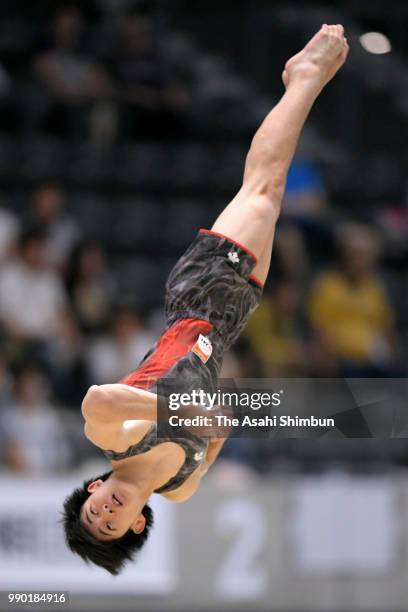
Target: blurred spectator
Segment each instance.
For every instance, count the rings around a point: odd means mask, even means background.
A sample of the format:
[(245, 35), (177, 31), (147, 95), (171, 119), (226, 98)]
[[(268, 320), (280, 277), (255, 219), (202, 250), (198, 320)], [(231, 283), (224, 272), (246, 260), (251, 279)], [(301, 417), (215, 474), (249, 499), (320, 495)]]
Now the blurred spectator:
[(33, 225), (42, 229), (46, 235), (46, 262), (57, 269), (62, 269), (75, 244), (78, 243), (81, 232), (79, 225), (76, 220), (65, 213), (66, 199), (64, 192), (57, 184), (49, 182), (43, 184), (34, 191), (32, 198), (31, 213), (29, 222)]
[(48, 40), (43, 40), (36, 53), (33, 65), (34, 73), (43, 89), (47, 94), (45, 117), (46, 127), (53, 132), (70, 136), (74, 134), (83, 135), (88, 131), (87, 118), (95, 100), (107, 98), (111, 95), (111, 86), (108, 78), (102, 67), (96, 61), (86, 49), (84, 43), (85, 38), (83, 17), (77, 6), (67, 4), (59, 7), (54, 14), (51, 26), (51, 33)]
[(346, 223), (338, 230), (338, 243), (340, 254), (340, 261), (335, 270), (320, 274), (312, 288), (309, 309), (311, 323), (316, 333), (317, 344), (324, 354), (323, 362), (329, 363), (333, 358), (337, 361), (342, 375), (371, 376), (387, 375), (395, 371), (397, 351), (394, 323), (394, 314), (386, 291), (380, 279), (378, 262), (381, 251), (381, 240), (371, 227), (360, 224)]
[(295, 375), (299, 376), (305, 373), (306, 365), (305, 348), (303, 339), (304, 333), (304, 327), (302, 320), (302, 312), (301, 291), (298, 285), (293, 280), (285, 278), (271, 282), (271, 288), (266, 291), (260, 305), (250, 320), (246, 333), (252, 349), (258, 358), (261, 366), (261, 375), (267, 377), (281, 377)]
[(56, 333), (52, 340), (48, 343), (46, 357), (54, 392), (59, 401), (68, 407), (78, 409), (91, 382), (85, 354), (84, 339), (81, 334), (76, 321), (71, 312), (66, 310), (60, 318)]
[(88, 355), (89, 366), (93, 381), (99, 384), (117, 381), (136, 368), (145, 355), (154, 345), (155, 339), (149, 331), (144, 328), (140, 319), (136, 312), (129, 308), (120, 308), (113, 316), (110, 333), (95, 340), (91, 345)]
[(18, 374), (15, 383), (15, 400), (4, 411), (1, 419), (3, 433), (6, 439), (6, 462), (9, 469), (27, 474), (50, 474), (69, 466), (71, 453), (60, 422), (54, 407), (49, 402), (46, 381), (39, 371), (32, 367), (25, 366)]
[(292, 280), (299, 285), (302, 289), (306, 289), (309, 283), (311, 271), (310, 255), (306, 246), (303, 235), (297, 226), (292, 224), (283, 224), (276, 233), (274, 244), (274, 253), (272, 262), (272, 266), (277, 269), (279, 275)]
[(73, 310), (81, 329), (86, 332), (97, 332), (103, 330), (109, 319), (116, 292), (116, 285), (107, 265), (104, 253), (100, 246), (96, 243), (83, 243), (74, 251), (71, 261), (67, 284)]
[(135, 7), (124, 16), (121, 26), (119, 44), (107, 59), (106, 64), (118, 91), (117, 95), (123, 110), (123, 123), (122, 132), (137, 138), (155, 137), (162, 138), (174, 135), (179, 136), (183, 127), (182, 117), (189, 105), (189, 94), (186, 84), (180, 82), (160, 47), (160, 42), (155, 34), (153, 17), (148, 8)]
[(302, 158), (295, 158), (289, 170), (285, 192), (284, 205), (285, 214), (296, 216), (319, 216), (326, 211), (327, 203), (326, 194), (322, 178), (316, 166), (312, 161)]
[(59, 318), (66, 304), (65, 294), (60, 278), (45, 264), (45, 252), (46, 244), (44, 234), (37, 230), (25, 232), (20, 239), (18, 253), (15, 258), (6, 263), (0, 271), (0, 318), (10, 334), (14, 337), (29, 341), (46, 341), (55, 334)]
[(8, 257), (12, 255), (19, 234), (20, 226), (19, 220), (8, 210), (4, 208), (0, 208), (0, 263)]

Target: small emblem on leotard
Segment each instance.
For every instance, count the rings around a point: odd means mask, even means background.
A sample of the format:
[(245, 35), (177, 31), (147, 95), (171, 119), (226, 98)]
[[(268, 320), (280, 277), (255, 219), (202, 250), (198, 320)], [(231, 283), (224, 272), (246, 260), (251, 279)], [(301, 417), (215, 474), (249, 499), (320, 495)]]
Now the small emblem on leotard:
[(203, 457), (204, 454), (202, 450), (201, 452), (196, 452), (194, 455), (194, 460), (196, 461), (200, 461)]
[(240, 260), (239, 257), (238, 253), (234, 251), (232, 251), (228, 253), (228, 257), (231, 262), (235, 264), (239, 263)]
[(205, 335), (200, 334), (198, 339), (194, 346), (190, 349), (200, 358), (203, 363), (206, 363), (211, 356), (213, 349), (212, 344), (208, 337), (204, 336)]

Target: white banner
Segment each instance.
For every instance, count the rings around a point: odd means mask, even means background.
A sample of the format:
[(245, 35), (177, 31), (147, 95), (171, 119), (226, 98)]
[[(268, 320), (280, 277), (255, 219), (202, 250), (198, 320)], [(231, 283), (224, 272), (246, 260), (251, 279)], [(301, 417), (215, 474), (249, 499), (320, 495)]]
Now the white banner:
[(392, 570), (397, 561), (398, 535), (396, 516), (396, 490), (392, 483), (378, 477), (374, 479), (332, 475), (320, 478), (306, 478), (298, 485), (294, 494), (291, 527), (295, 561), (298, 570), (324, 573), (345, 572), (384, 573)]

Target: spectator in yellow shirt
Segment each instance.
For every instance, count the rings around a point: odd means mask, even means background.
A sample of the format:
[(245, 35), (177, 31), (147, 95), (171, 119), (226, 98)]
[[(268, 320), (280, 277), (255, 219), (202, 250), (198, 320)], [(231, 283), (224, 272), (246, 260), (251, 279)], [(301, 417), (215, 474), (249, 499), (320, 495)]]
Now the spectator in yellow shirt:
[(374, 230), (364, 224), (348, 223), (341, 227), (337, 236), (340, 255), (339, 266), (334, 270), (321, 274), (316, 280), (312, 288), (309, 306), (309, 317), (320, 349), (327, 352), (327, 358), (322, 361), (329, 364), (331, 355), (339, 365), (341, 374), (361, 376), (385, 375), (395, 368), (396, 360), (396, 336), (394, 326), (394, 313), (385, 288), (380, 279), (377, 266), (381, 250), (381, 242)]
[(300, 284), (293, 280), (286, 277), (272, 281), (270, 289), (264, 296), (259, 307), (252, 317), (248, 325), (246, 334), (252, 349), (259, 360), (263, 377), (301, 376), (306, 371), (306, 354), (303, 339), (303, 329), (301, 311), (301, 302), (302, 293)]

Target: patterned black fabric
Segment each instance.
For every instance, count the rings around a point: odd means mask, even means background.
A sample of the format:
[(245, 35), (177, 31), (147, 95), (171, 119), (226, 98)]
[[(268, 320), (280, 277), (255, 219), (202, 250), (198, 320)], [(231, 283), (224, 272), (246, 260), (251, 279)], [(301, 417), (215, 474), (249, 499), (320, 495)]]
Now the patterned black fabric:
[(262, 293), (262, 287), (248, 279), (257, 262), (252, 255), (231, 240), (216, 234), (201, 230), (183, 256), (179, 260), (170, 274), (166, 286), (166, 315), (169, 324), (180, 318), (192, 317), (201, 318), (213, 323), (222, 340), (223, 350), (226, 351), (236, 340), (242, 332), (251, 314), (258, 306)]
[[(180, 319), (191, 318), (209, 321), (214, 327), (206, 336), (212, 345), (212, 355), (205, 364), (192, 350), (175, 363), (149, 390), (166, 397), (175, 392), (182, 393), (200, 389), (210, 392), (216, 390), (224, 353), (241, 334), (250, 316), (258, 305), (262, 294), (262, 288), (249, 278), (256, 263), (255, 258), (242, 247), (225, 237), (201, 230), (170, 273), (166, 286), (166, 303), (167, 329)], [(124, 452), (105, 451), (105, 455), (112, 460), (119, 460), (146, 452), (154, 446), (167, 441), (177, 442), (185, 451), (186, 458), (178, 473), (155, 492), (160, 493), (177, 489), (205, 459), (208, 440), (199, 438), (186, 430), (182, 430), (183, 437), (178, 437), (169, 425), (168, 431), (160, 424), (160, 438), (157, 434), (157, 426), (155, 422), (144, 438)]]
[(113, 451), (104, 451), (105, 456), (109, 459), (118, 461), (124, 459), (147, 452), (159, 443), (168, 442), (174, 442), (181, 446), (185, 452), (185, 461), (175, 476), (170, 479), (167, 483), (154, 491), (156, 493), (162, 493), (174, 490), (180, 487), (205, 459), (208, 446), (208, 440), (196, 436), (187, 430), (183, 429), (182, 432), (183, 437), (175, 437), (171, 427), (167, 425), (168, 429), (167, 436), (163, 433), (163, 423), (161, 426), (161, 437), (157, 439), (157, 423), (153, 422), (151, 427), (142, 439), (136, 444), (130, 447), (125, 451), (120, 453)]

